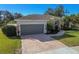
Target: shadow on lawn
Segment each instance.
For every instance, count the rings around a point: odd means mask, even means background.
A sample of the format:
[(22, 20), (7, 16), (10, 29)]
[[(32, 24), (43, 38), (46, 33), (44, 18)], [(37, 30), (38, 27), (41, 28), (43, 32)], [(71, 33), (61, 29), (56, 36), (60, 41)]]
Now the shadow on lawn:
[(76, 37), (76, 36), (68, 34), (64, 34), (63, 36), (56, 37), (58, 36), (54, 37), (52, 37), (58, 40), (61, 39), (67, 38)]
[(17, 39), (21, 39), (21, 37), (17, 36), (10, 36), (12, 37), (8, 36), (6, 36), (10, 39), (14, 39), (13, 40)]

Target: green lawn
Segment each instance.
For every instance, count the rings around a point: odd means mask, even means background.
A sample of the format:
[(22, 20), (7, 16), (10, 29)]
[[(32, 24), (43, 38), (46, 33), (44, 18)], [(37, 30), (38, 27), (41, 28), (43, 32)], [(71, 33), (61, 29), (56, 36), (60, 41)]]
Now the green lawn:
[(8, 37), (4, 34), (2, 32), (0, 28), (0, 53), (2, 54), (6, 54), (17, 53), (21, 53), (19, 52), (21, 47), (21, 42), (20, 37)]
[(71, 30), (67, 31), (64, 32), (66, 32), (64, 36), (60, 37), (57, 37), (56, 39), (68, 46), (79, 46), (79, 31)]

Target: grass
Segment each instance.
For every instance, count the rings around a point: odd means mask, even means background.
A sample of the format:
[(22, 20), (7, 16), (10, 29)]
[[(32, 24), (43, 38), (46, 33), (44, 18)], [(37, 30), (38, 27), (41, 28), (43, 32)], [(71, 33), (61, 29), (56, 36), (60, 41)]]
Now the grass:
[(21, 47), (21, 42), (20, 37), (8, 37), (4, 34), (3, 33), (1, 29), (0, 30), (0, 54), (12, 54), (19, 53), (19, 51)]
[(66, 45), (71, 47), (72, 46), (79, 46), (79, 31), (71, 30), (67, 31), (65, 31), (65, 35), (61, 37), (56, 37), (54, 38), (65, 44)]

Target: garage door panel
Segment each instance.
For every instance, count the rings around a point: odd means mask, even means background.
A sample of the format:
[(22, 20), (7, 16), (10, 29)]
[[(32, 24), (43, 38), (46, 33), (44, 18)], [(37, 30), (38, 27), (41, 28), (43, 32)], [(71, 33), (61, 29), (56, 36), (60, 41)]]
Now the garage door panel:
[(38, 34), (43, 33), (44, 29), (44, 24), (29, 24), (27, 25), (21, 25), (21, 35), (25, 35), (32, 34)]

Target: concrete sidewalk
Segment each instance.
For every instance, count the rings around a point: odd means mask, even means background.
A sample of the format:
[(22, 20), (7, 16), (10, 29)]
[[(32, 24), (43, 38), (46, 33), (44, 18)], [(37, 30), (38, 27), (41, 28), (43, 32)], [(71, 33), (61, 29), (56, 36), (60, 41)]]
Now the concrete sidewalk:
[(50, 50), (37, 53), (38, 54), (79, 54), (79, 52), (71, 48), (67, 47), (62, 47), (64, 48), (53, 49), (55, 50), (52, 49)]
[(52, 37), (56, 37), (63, 36), (65, 32), (66, 31), (62, 30), (60, 31), (56, 34), (47, 34)]
[(71, 48), (75, 50), (79, 53), (79, 46), (75, 46), (71, 47)]

